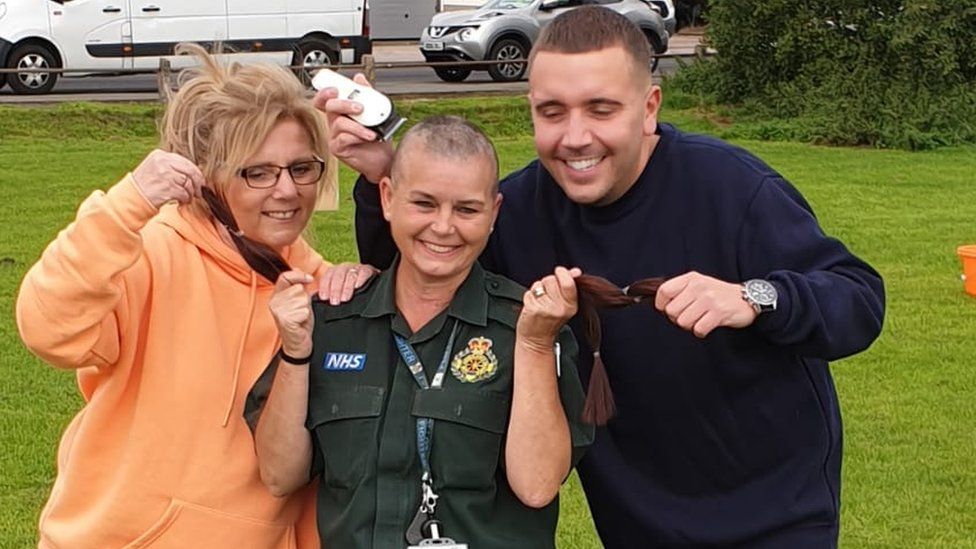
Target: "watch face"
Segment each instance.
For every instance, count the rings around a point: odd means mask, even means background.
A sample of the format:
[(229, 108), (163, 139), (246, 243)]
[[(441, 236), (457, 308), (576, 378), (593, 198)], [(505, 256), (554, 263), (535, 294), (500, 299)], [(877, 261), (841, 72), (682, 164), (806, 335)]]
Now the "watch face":
[(763, 306), (770, 306), (776, 303), (777, 297), (777, 293), (775, 287), (765, 280), (751, 280), (746, 283), (746, 291), (749, 297), (756, 303)]

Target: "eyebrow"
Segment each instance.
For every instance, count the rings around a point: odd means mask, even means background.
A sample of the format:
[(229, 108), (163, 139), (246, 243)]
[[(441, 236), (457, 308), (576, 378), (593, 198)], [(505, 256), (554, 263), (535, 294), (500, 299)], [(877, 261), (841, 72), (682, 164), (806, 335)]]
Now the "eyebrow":
[[(407, 197), (412, 200), (420, 199), (424, 199), (436, 201), (438, 198), (426, 192), (413, 190)], [(456, 205), (465, 206), (484, 206), (485, 201), (478, 199), (471, 199), (467, 200), (462, 200), (455, 203)]]
[[(602, 97), (598, 97), (588, 100), (585, 105), (589, 107), (602, 105), (613, 106), (620, 106), (624, 104), (620, 101)], [(566, 105), (560, 101), (553, 99), (540, 102), (533, 107), (536, 109), (541, 109), (555, 106), (561, 107)]]
[[(285, 166), (290, 166), (299, 163), (317, 161), (318, 159), (313, 152), (312, 154), (305, 156), (300, 156), (296, 158), (289, 161)], [(245, 167), (247, 168), (254, 167), (277, 166), (279, 165), (275, 163), (270, 161), (265, 161), (252, 164), (247, 164)]]

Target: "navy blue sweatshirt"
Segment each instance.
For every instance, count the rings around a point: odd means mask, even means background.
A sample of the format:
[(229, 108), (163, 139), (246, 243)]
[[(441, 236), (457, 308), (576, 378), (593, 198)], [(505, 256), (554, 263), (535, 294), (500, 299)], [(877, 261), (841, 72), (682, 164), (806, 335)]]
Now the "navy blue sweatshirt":
[[(605, 277), (621, 286), (646, 277), (673, 277), (693, 270), (733, 283), (759, 277), (773, 282), (779, 295), (777, 311), (762, 314), (748, 329), (718, 329), (702, 340), (670, 323), (665, 316), (643, 305), (603, 313), (603, 356), (618, 409), (578, 468), (601, 540), (608, 548), (725, 546), (811, 548), (834, 547), (837, 538), (842, 437), (839, 405), (827, 362), (865, 350), (880, 333), (884, 311), (884, 286), (878, 273), (823, 232), (805, 199), (781, 176), (750, 153), (713, 138), (680, 132), (672, 126), (659, 124), (660, 141), (638, 181), (621, 199), (605, 207), (582, 206), (569, 200), (538, 160), (502, 180), (500, 188), (505, 197), (491, 240), (481, 259), (483, 266), (527, 286), (562, 265)], [(357, 235), (362, 261), (383, 268), (396, 252), (380, 210), (376, 187), (360, 178), (355, 191)], [(571, 323), (581, 346), (581, 374), (587, 383), (591, 364), (580, 325)]]

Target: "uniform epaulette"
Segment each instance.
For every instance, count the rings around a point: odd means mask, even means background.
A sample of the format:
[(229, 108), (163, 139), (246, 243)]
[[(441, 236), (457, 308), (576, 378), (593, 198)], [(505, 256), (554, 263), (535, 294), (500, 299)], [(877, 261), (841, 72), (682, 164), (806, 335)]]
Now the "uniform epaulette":
[(522, 306), (522, 301), (525, 290), (521, 285), (505, 277), (491, 273), (485, 273), (485, 288), (490, 297), (488, 308), (488, 317), (515, 329)]
[(516, 301), (521, 304), (526, 288), (515, 282), (503, 276), (487, 272), (485, 274), (485, 282), (486, 290), (491, 296), (501, 297)]

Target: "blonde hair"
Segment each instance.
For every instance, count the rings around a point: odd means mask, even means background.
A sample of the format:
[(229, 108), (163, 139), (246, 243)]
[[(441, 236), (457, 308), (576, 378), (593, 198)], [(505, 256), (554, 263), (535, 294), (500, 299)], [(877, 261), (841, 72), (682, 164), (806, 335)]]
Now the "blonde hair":
[[(282, 67), (269, 64), (220, 63), (202, 47), (195, 44), (179, 44), (176, 49), (177, 55), (195, 55), (200, 65), (181, 72), (179, 91), (167, 93), (167, 105), (160, 124), (160, 148), (186, 157), (200, 168), (209, 184), (220, 198), (225, 199), (226, 190), (247, 159), (254, 155), (275, 125), (282, 120), (294, 119), (308, 132), (314, 153), (327, 162), (325, 172), (317, 187), (318, 195), (335, 182), (336, 160), (328, 154), (325, 118), (312, 104), (304, 87), (293, 73)], [(203, 200), (197, 199), (190, 206), (197, 214), (206, 215), (209, 210)]]

